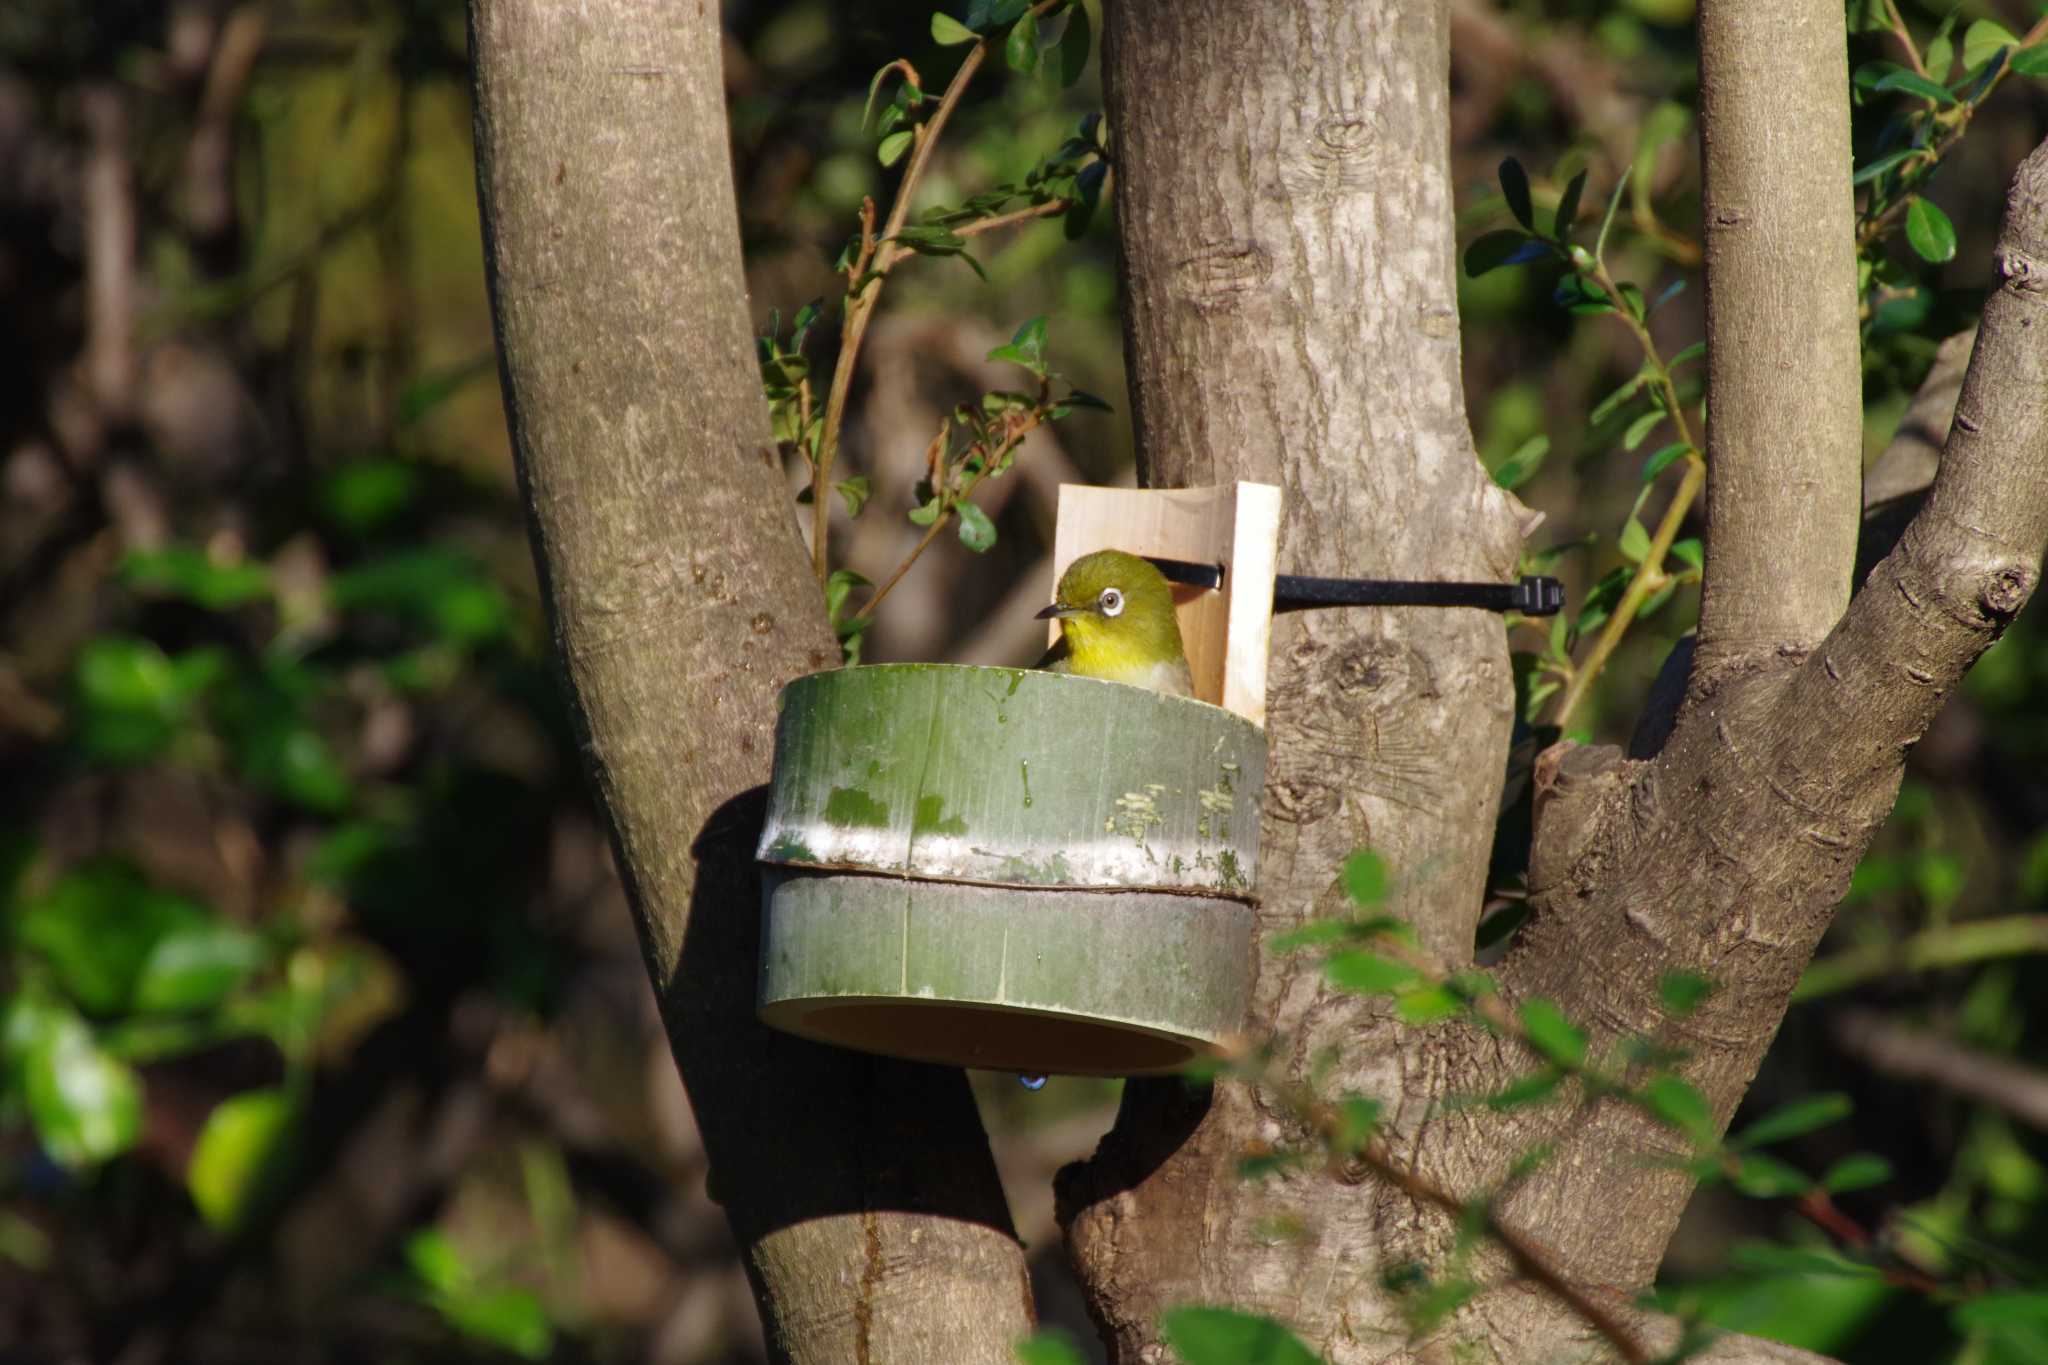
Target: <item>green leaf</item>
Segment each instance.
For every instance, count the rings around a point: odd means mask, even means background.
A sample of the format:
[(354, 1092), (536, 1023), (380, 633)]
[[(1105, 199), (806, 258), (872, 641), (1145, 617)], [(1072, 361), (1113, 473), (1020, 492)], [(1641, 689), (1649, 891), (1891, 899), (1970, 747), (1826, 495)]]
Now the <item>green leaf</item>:
[(839, 569), (832, 572), (828, 577), (825, 594), (829, 618), (836, 620), (840, 617), (847, 597), (854, 588), (874, 586), (870, 580), (857, 572), (847, 569)]
[(1085, 71), (1090, 53), (1092, 37), (1089, 15), (1084, 5), (1077, 3), (1068, 8), (1066, 26), (1056, 48), (1056, 73), (1060, 87), (1070, 87), (1080, 80)]
[(1412, 968), (1368, 951), (1354, 949), (1333, 954), (1324, 964), (1325, 975), (1331, 983), (1341, 989), (1361, 994), (1385, 994), (1411, 986), (1419, 977)]
[(1774, 1275), (1824, 1275), (1863, 1278), (1875, 1277), (1881, 1273), (1877, 1268), (1850, 1259), (1834, 1252), (1815, 1247), (1790, 1247), (1771, 1243), (1747, 1242), (1734, 1247), (1729, 1254), (1730, 1265), (1739, 1270)]
[(2032, 77), (2048, 76), (2048, 43), (2042, 43), (2017, 50), (2009, 60), (2010, 69), (2017, 74)]
[(1553, 302), (1576, 316), (1598, 316), (1614, 311), (1614, 306), (1603, 291), (1574, 272), (1561, 278), (1553, 293)]
[(1056, 1329), (1043, 1329), (1013, 1344), (1013, 1352), (1020, 1365), (1085, 1365), (1084, 1357), (1066, 1335)]
[(1538, 247), (1536, 256), (1548, 255), (1551, 251), (1524, 232), (1514, 229), (1502, 229), (1483, 234), (1469, 243), (1464, 256), (1464, 270), (1469, 277), (1477, 278), (1505, 265), (1525, 259), (1522, 253), (1534, 244)]
[(218, 1003), (264, 962), (264, 945), (257, 936), (231, 923), (215, 921), (172, 929), (157, 940), (139, 972), (133, 989), (133, 1004), (138, 1010), (183, 1011), (206, 1009)]
[(1969, 25), (1965, 32), (1962, 49), (1963, 68), (1968, 71), (1994, 59), (2002, 50), (2019, 48), (2020, 39), (2002, 25), (1991, 19), (1979, 19)]
[(1792, 1198), (1806, 1193), (1815, 1183), (1805, 1173), (1786, 1163), (1765, 1155), (1751, 1154), (1742, 1159), (1732, 1183), (1740, 1192), (1753, 1198)]
[(1566, 1070), (1575, 1069), (1584, 1062), (1588, 1042), (1586, 1034), (1570, 1022), (1554, 1002), (1540, 997), (1529, 999), (1520, 1009), (1520, 1020), (1529, 1043), (1550, 1062)]
[(1618, 541), (1619, 552), (1631, 563), (1640, 564), (1648, 554), (1651, 548), (1650, 537), (1641, 522), (1632, 516), (1624, 525)]
[(1030, 0), (969, 0), (965, 23), (976, 32), (985, 34), (1010, 23), (1019, 17), (1030, 6)]
[(1941, 107), (1951, 106), (1956, 102), (1954, 96), (1944, 85), (1900, 67), (1882, 75), (1871, 88), (1880, 93), (1900, 91), (1926, 99)]
[(1641, 476), (1642, 482), (1646, 484), (1652, 482), (1670, 466), (1688, 453), (1691, 447), (1688, 442), (1680, 441), (1662, 447), (1645, 460)]
[(1697, 1089), (1675, 1075), (1663, 1074), (1652, 1078), (1638, 1093), (1638, 1098), (1647, 1110), (1656, 1117), (1696, 1138), (1710, 1134), (1713, 1126), (1712, 1112), (1707, 1102)]
[(216, 711), (239, 768), (252, 783), (308, 809), (327, 814), (340, 813), (353, 797), (353, 782), (335, 751), (312, 725), (308, 710), (321, 684), (307, 668), (279, 658), (260, 671), (237, 678), (221, 697)]
[(74, 676), (75, 713), (73, 718), (78, 742), (93, 758), (116, 764), (142, 762), (159, 754), (192, 719), (194, 702), (219, 676), (223, 660), (218, 651), (194, 650), (173, 660), (150, 640), (102, 635), (88, 642), (78, 656)]
[(1687, 346), (1671, 358), (1667, 365), (1667, 370), (1673, 371), (1685, 364), (1705, 356), (1707, 347), (1703, 340)]
[(509, 599), (477, 561), (459, 552), (436, 548), (403, 551), (374, 559), (331, 577), (326, 585), (330, 603), (344, 611), (362, 610), (388, 613), (411, 621), (458, 645), (477, 645), (499, 638), (510, 630), (513, 614)]
[(888, 134), (881, 139), (877, 147), (877, 157), (880, 164), (886, 167), (892, 165), (904, 155), (914, 140), (915, 132), (911, 129), (902, 129)]
[(1905, 232), (1910, 245), (1924, 260), (1939, 264), (1952, 259), (1957, 253), (1957, 235), (1951, 219), (1937, 206), (1923, 195), (1910, 200), (1905, 218)]
[(270, 573), (262, 564), (243, 561), (216, 561), (203, 550), (191, 545), (175, 545), (156, 550), (131, 552), (122, 563), (120, 574), (127, 586), (191, 602), (207, 610), (220, 611), (270, 596)]
[(1632, 451), (1638, 447), (1646, 436), (1664, 420), (1666, 415), (1661, 407), (1654, 407), (1633, 420), (1625, 431), (1623, 438), (1623, 445), (1625, 449)]
[(414, 465), (395, 458), (367, 458), (348, 462), (331, 471), (321, 482), (316, 496), (321, 510), (329, 521), (356, 535), (369, 534), (391, 523), (410, 505), (419, 490), (420, 478)]
[(991, 350), (986, 357), (992, 361), (1006, 361), (1020, 365), (1042, 378), (1046, 375), (1045, 350), (1047, 335), (1047, 319), (1042, 315), (1027, 321), (1018, 328), (1010, 342)]
[(17, 943), (44, 958), (62, 990), (89, 1011), (106, 1015), (130, 1006), (143, 970), (160, 941), (175, 931), (205, 927), (211, 921), (208, 911), (196, 902), (149, 885), (132, 868), (117, 862), (98, 862), (75, 868), (20, 911), (14, 927)]
[(1392, 916), (1382, 915), (1355, 919), (1335, 917), (1312, 919), (1293, 930), (1274, 936), (1269, 942), (1269, 950), (1276, 952), (1294, 951), (1306, 947), (1321, 948), (1348, 941), (1365, 941), (1384, 935), (1402, 937), (1407, 926)]
[(260, 1089), (234, 1095), (214, 1107), (201, 1130), (186, 1170), (186, 1183), (196, 1206), (207, 1222), (217, 1230), (231, 1230), (243, 1224), (266, 1196), (288, 1151), (294, 1109), (281, 1089)]
[(142, 1113), (142, 1086), (134, 1070), (99, 1047), (86, 1023), (70, 1010), (52, 1005), (24, 1042), (22, 1062), (22, 1094), (39, 1142), (51, 1159), (70, 1168), (96, 1165), (122, 1153), (133, 1144), (140, 1132)]
[(1930, 314), (1933, 304), (1933, 296), (1929, 291), (1916, 287), (1889, 295), (1877, 303), (1872, 319), (1872, 331), (1881, 334), (1909, 332), (1920, 326)]
[(1703, 570), (1703, 543), (1698, 537), (1689, 537), (1672, 542), (1670, 554), (1686, 564), (1693, 572), (1697, 573)]
[(1967, 1332), (2018, 1323), (2048, 1325), (2048, 1292), (2036, 1290), (2011, 1290), (1985, 1293), (1958, 1306), (1952, 1316), (1958, 1327)]
[(1462, 1014), (1467, 1007), (1467, 1001), (1455, 991), (1443, 986), (1430, 986), (1404, 993), (1397, 1000), (1397, 1013), (1404, 1022), (1418, 1027)]
[(1005, 58), (1008, 65), (1017, 72), (1027, 74), (1036, 69), (1039, 53), (1036, 15), (1028, 10), (1012, 27), (1005, 44)]
[(1063, 231), (1067, 241), (1079, 240), (1086, 232), (1098, 205), (1108, 168), (1106, 161), (1096, 160), (1083, 167), (1076, 177), (1071, 205), (1063, 217)]
[(1577, 217), (1580, 202), (1587, 179), (1587, 172), (1581, 169), (1569, 182), (1560, 199), (1554, 219), (1553, 237), (1561, 243), (1566, 241)]
[(1564, 1073), (1554, 1068), (1547, 1068), (1521, 1077), (1499, 1090), (1483, 1097), (1480, 1102), (1490, 1109), (1504, 1112), (1541, 1103), (1552, 1097), (1561, 1085), (1565, 1077)]
[(977, 36), (974, 31), (944, 12), (934, 12), (931, 17), (930, 30), (933, 40), (941, 46), (952, 46), (977, 41)]
[(871, 494), (871, 482), (868, 476), (863, 475), (835, 483), (835, 488), (841, 495), (845, 503), (849, 517), (857, 517)]
[(1527, 174), (1515, 158), (1509, 156), (1499, 166), (1499, 178), (1503, 193), (1511, 213), (1524, 229), (1534, 233), (1535, 227), (1532, 202)]
[(1280, 1323), (1271, 1318), (1223, 1308), (1190, 1306), (1168, 1310), (1162, 1318), (1162, 1330), (1168, 1344), (1190, 1365), (1322, 1365), (1320, 1358)]
[(1893, 1177), (1893, 1171), (1889, 1162), (1881, 1156), (1867, 1153), (1854, 1153), (1835, 1162), (1822, 1177), (1820, 1184), (1829, 1194), (1839, 1194), (1888, 1183)]
[(1547, 435), (1539, 434), (1529, 438), (1492, 471), (1492, 477), (1499, 487), (1512, 490), (1527, 482), (1539, 469), (1551, 446)]
[(958, 535), (964, 546), (975, 553), (985, 552), (995, 544), (997, 537), (996, 528), (984, 510), (971, 500), (963, 500), (955, 504), (954, 509), (958, 516)]
[(1331, 1145), (1340, 1153), (1354, 1153), (1365, 1147), (1377, 1130), (1382, 1109), (1378, 1101), (1366, 1096), (1350, 1095), (1339, 1101), (1336, 1107), (1338, 1121), (1331, 1137)]
[(1923, 154), (1919, 148), (1909, 148), (1882, 156), (1857, 169), (1852, 176), (1852, 185), (1861, 185), (1874, 180), (1904, 163)]
[(434, 1306), (451, 1326), (463, 1335), (531, 1360), (545, 1359), (553, 1353), (553, 1326), (546, 1307), (532, 1291), (511, 1284), (472, 1291), (460, 1297), (436, 1302)]
[(1063, 401), (1068, 407), (1105, 412), (1113, 412), (1111, 405), (1095, 395), (1076, 389), (1070, 390)]
[(1385, 900), (1389, 884), (1389, 874), (1384, 860), (1370, 849), (1360, 848), (1352, 852), (1343, 864), (1340, 875), (1343, 888), (1354, 904), (1362, 908), (1377, 906)]
[(1633, 377), (1604, 397), (1588, 416), (1588, 425), (1599, 426), (1618, 411), (1634, 397), (1652, 377), (1647, 366), (1638, 371)]
[[(1675, 971), (1665, 974), (1659, 984), (1659, 998), (1666, 1012), (1674, 1017), (1685, 1017), (1693, 1013), (1711, 994), (1715, 988), (1714, 983), (1706, 977), (1686, 971)], [(1678, 546), (1673, 545), (1673, 554), (1677, 554)]]
[(906, 513), (908, 519), (917, 525), (930, 525), (939, 517), (943, 506), (942, 498), (937, 494)]
[(865, 129), (873, 119), (873, 112), (883, 84), (891, 73), (898, 68), (892, 63), (879, 68), (871, 80), (870, 87), (863, 109), (862, 126)]
[(1801, 1099), (1776, 1109), (1729, 1140), (1729, 1147), (1744, 1150), (1785, 1140), (1839, 1121), (1851, 1114), (1853, 1106), (1848, 1096), (1835, 1091)]

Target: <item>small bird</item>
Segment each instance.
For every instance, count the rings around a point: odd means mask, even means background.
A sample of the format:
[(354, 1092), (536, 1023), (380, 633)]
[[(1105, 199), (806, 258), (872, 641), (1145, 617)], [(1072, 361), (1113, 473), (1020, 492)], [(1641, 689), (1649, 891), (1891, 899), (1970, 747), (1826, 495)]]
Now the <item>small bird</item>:
[(1117, 550), (1102, 550), (1074, 559), (1060, 579), (1053, 604), (1037, 613), (1038, 619), (1059, 619), (1063, 635), (1037, 666), (1051, 670), (1130, 684), (1191, 698), (1194, 691), (1168, 581), (1158, 569), (1143, 558)]

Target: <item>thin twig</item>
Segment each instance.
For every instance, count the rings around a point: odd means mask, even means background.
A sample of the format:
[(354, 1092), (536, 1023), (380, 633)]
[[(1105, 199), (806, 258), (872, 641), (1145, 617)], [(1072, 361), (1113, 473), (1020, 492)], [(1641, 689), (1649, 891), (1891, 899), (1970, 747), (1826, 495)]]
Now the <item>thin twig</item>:
[[(1654, 1358), (1627, 1323), (1552, 1266), (1541, 1246), (1494, 1216), (1489, 1208), (1485, 1220), (1488, 1234), (1507, 1252), (1518, 1274), (1542, 1287), (1606, 1339), (1629, 1365), (1646, 1365)], [(1357, 1159), (1417, 1202), (1430, 1204), (1455, 1219), (1465, 1216), (1467, 1205), (1453, 1194), (1391, 1158), (1377, 1140), (1357, 1153)]]
[(1033, 219), (1056, 216), (1067, 211), (1072, 202), (1061, 197), (999, 215), (974, 221), (951, 229), (958, 237), (968, 238)]
[[(1628, 1325), (1553, 1265), (1548, 1250), (1496, 1217), (1489, 1204), (1485, 1208), (1486, 1231), (1507, 1253), (1518, 1274), (1546, 1290), (1606, 1339), (1629, 1365), (1645, 1365), (1654, 1358)], [(1404, 1163), (1395, 1160), (1379, 1137), (1353, 1149), (1344, 1138), (1344, 1120), (1334, 1107), (1295, 1087), (1279, 1086), (1291, 1107), (1311, 1124), (1331, 1151), (1358, 1162), (1420, 1204), (1428, 1204), (1458, 1221), (1468, 1215), (1468, 1203)], [(1432, 961), (1418, 949), (1409, 955), (1419, 962)], [(1498, 1011), (1505, 1021), (1513, 1019), (1502, 1006)], [(1509, 1030), (1520, 1034), (1518, 1021)]]
[(1565, 725), (1608, 662), (1644, 601), (1669, 580), (1664, 561), (1705, 481), (1706, 466), (1703, 448), (1694, 436), (1680, 403), (1669, 366), (1664, 362), (1645, 323), (1636, 318), (1603, 261), (1596, 260), (1594, 275), (1619, 315), (1635, 335), (1651, 368), (1661, 401), (1681, 441), (1687, 446), (1685, 473), (1622, 596), (1611, 613), (1592, 651), (1575, 669), (1554, 716), (1554, 724)]
[(1810, 964), (1794, 992), (1793, 1002), (1820, 998), (1895, 972), (1927, 970), (1998, 958), (2048, 952), (2048, 914), (2025, 914), (1970, 921), (1928, 929), (1896, 943), (1849, 949)]
[[(861, 252), (848, 274), (850, 288), (844, 315), (841, 346), (828, 396), (813, 484), (822, 488), (829, 480), (836, 457), (845, 408), (862, 341), (877, 306), (881, 289), (894, 265), (914, 250), (895, 240), (907, 220), (915, 195), (940, 135), (990, 49), (991, 39), (985, 35), (969, 48), (929, 119), (913, 127), (913, 149), (880, 236), (872, 232), (872, 203), (864, 203)], [(828, 580), (829, 508), (820, 496), (813, 511), (813, 567), (821, 589)], [(1041, 0), (1029, 11), (1035, 18), (1067, 0)], [(889, 581), (891, 585), (901, 577), (902, 568)]]
[[(845, 307), (841, 346), (828, 396), (813, 484), (822, 488), (829, 480), (836, 457), (845, 408), (860, 349), (889, 271), (910, 249), (892, 241), (906, 221), (914, 195), (938, 138), (988, 51), (989, 39), (983, 38), (969, 49), (931, 117), (913, 129), (914, 148), (879, 239), (871, 231), (872, 209), (864, 213), (862, 250), (849, 279), (860, 288), (850, 291)], [(829, 506), (819, 496), (813, 510), (813, 567), (821, 588), (828, 578)], [(873, 279), (861, 285), (871, 258)]]
[(1894, 0), (1885, 0), (1885, 8), (1890, 21), (1892, 35), (1896, 37), (1906, 56), (1911, 69), (1923, 78), (1929, 75), (1917, 46)]
[(1029, 421), (1015, 430), (984, 462), (982, 469), (976, 473), (955, 493), (945, 499), (938, 514), (907, 556), (884, 583), (861, 606), (849, 619), (858, 620), (867, 617), (899, 582), (953, 517), (955, 507), (969, 498), (975, 488), (996, 469), (1002, 457), (1014, 449), (1028, 433), (1043, 424), (1042, 410), (1033, 413)]

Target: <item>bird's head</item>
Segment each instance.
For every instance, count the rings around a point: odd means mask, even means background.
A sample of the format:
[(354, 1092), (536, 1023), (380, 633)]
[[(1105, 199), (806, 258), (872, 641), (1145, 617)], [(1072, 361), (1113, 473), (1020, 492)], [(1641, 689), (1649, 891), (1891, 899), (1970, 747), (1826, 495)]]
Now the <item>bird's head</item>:
[(1141, 664), (1171, 663), (1184, 657), (1170, 586), (1160, 570), (1142, 557), (1115, 550), (1102, 550), (1074, 559), (1060, 579), (1053, 604), (1036, 614), (1042, 619), (1059, 619), (1069, 647), (1079, 662), (1093, 658), (1125, 667)]

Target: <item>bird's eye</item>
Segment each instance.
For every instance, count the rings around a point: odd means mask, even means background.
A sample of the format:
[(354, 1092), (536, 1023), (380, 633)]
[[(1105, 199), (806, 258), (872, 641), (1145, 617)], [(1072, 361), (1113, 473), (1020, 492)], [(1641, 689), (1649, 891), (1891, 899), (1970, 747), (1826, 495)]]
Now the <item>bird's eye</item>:
[(1099, 608), (1104, 616), (1113, 617), (1120, 615), (1124, 607), (1124, 597), (1119, 589), (1112, 587), (1103, 590), (1098, 599)]

